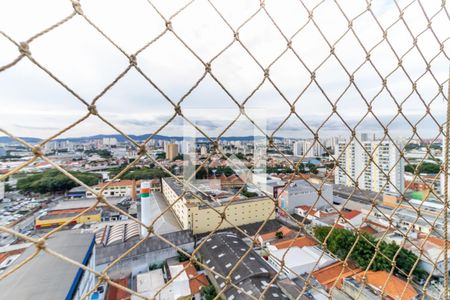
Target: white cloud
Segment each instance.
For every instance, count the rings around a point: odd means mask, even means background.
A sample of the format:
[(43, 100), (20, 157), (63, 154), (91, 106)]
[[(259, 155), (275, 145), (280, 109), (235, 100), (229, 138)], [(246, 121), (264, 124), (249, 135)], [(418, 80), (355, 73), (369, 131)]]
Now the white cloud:
[[(403, 59), (403, 66), (413, 81), (420, 79), (416, 85), (425, 102), (430, 102), (438, 92), (437, 82), (444, 83), (448, 76), (448, 58), (444, 52), (440, 52), (440, 43), (448, 40), (448, 19), (436, 1), (424, 1), (422, 5), (429, 17), (437, 14), (432, 23), (433, 32), (427, 31), (416, 40), (421, 52), (411, 48), (413, 39), (409, 31), (415, 36), (427, 29), (427, 21), (418, 3), (408, 6), (403, 14), (409, 29), (400, 21), (392, 25), (398, 18), (399, 13), (392, 1), (374, 1), (372, 10), (383, 27), (387, 28), (390, 45), (385, 41), (372, 49), (382, 38), (383, 33), (369, 12), (364, 13), (353, 22), (353, 28), (366, 49), (364, 51), (351, 31), (335, 45), (335, 52), (341, 62), (333, 58), (321, 65), (322, 60), (331, 53), (328, 45), (312, 22), (293, 37), (294, 33), (308, 21), (308, 13), (299, 1), (266, 1), (267, 10), (283, 33), (284, 37), (262, 10), (239, 30), (241, 41), (257, 60), (257, 63), (237, 41), (212, 62), (212, 72), (238, 102), (244, 101), (264, 78), (263, 68), (270, 67), (270, 77), (289, 102), (293, 103), (310, 82), (310, 75), (306, 68), (312, 71), (320, 66), (316, 72), (317, 80), (331, 102), (336, 102), (340, 114), (354, 124), (368, 110), (365, 101), (373, 102), (374, 112), (387, 122), (397, 111), (397, 105), (386, 90), (380, 93), (382, 83), (376, 71), (385, 76), (390, 75), (387, 85), (398, 103), (403, 103), (406, 116), (418, 121), (425, 112), (424, 106), (417, 95), (409, 96), (412, 84), (401, 69), (392, 73), (397, 66), (397, 58), (391, 48)], [(33, 41), (29, 46), (33, 57), (89, 102), (128, 66), (128, 59), (80, 16), (76, 16), (66, 23)], [(20, 63), (0, 74), (0, 126), (19, 136), (47, 136), (67, 126), (85, 114), (85, 106), (41, 70), (24, 58)], [(143, 133), (155, 130), (173, 113), (173, 106), (136, 71), (133, 69), (97, 102), (98, 111), (129, 133)], [(134, 53), (165, 30), (165, 23), (147, 1), (100, 1), (82, 1), (83, 12), (128, 54)], [(204, 73), (204, 65), (169, 32), (138, 55), (138, 65), (170, 99), (177, 103)], [(174, 30), (205, 63), (210, 60), (233, 41), (233, 32), (206, 1), (198, 0), (175, 16), (172, 21)], [(0, 28), (18, 42), (23, 41), (70, 14), (72, 10), (70, 1), (45, 0), (36, 2), (23, 0), (3, 3), (0, 10)], [(238, 109), (215, 81), (209, 76), (182, 102), (182, 108)], [(316, 85), (312, 83), (296, 102), (296, 110), (306, 122), (318, 127), (331, 111), (329, 102)], [(314, 19), (332, 46), (348, 28), (348, 23), (334, 2), (325, 1), (314, 10)], [(267, 81), (248, 102), (248, 108), (267, 108), (273, 121), (282, 120), (289, 114), (289, 106)], [(259, 1), (212, 1), (234, 30), (259, 9)], [(87, 123), (76, 127), (65, 135), (70, 136), (112, 132), (112, 129), (91, 117)], [(16, 47), (0, 35), (0, 66), (9, 63), (19, 54)], [(365, 1), (338, 1), (344, 12), (351, 20), (362, 13), (367, 6)], [(167, 19), (185, 5), (186, 1), (161, 1), (152, 2)], [(446, 102), (441, 94), (433, 103), (431, 112), (442, 121)], [(353, 86), (341, 97), (348, 84), (348, 76), (340, 63), (351, 73), (355, 72), (355, 80), (364, 99)], [(434, 136), (436, 128), (429, 121), (419, 124), (429, 136)], [(367, 63), (360, 67), (366, 56), (365, 51), (371, 51), (371, 59), (377, 70)], [(422, 54), (428, 62), (433, 59), (430, 67), (435, 79), (428, 73), (421, 77), (426, 69)], [(294, 135), (305, 134), (293, 124), (285, 134)], [(286, 39), (291, 40), (296, 54), (289, 50), (277, 60), (286, 48)], [(410, 128), (397, 125), (398, 134), (411, 135)], [(195, 116), (200, 122), (214, 121), (217, 116)], [(178, 129), (175, 124), (164, 131), (169, 135), (175, 135)], [(306, 1), (305, 6), (311, 10), (320, 1)], [(331, 135), (336, 133), (335, 126), (326, 126)], [(410, 2), (399, 1), (401, 8)], [(296, 53), (307, 67), (301, 65)], [(444, 47), (448, 52), (448, 41)]]

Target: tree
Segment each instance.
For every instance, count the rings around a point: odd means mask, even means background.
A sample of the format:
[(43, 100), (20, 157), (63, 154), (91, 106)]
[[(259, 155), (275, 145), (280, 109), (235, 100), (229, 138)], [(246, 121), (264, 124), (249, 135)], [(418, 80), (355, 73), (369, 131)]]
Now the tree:
[(282, 231), (277, 231), (275, 234), (275, 235), (278, 239), (282, 239), (284, 236), (284, 235)]
[(204, 165), (196, 165), (195, 168), (196, 173), (195, 174), (195, 178), (198, 179), (207, 179), (209, 175), (209, 171), (207, 167)]
[[(370, 270), (377, 271), (382, 270), (390, 272), (392, 267), (392, 262), (395, 256), (396, 267), (393, 273), (402, 275), (409, 274), (418, 259), (416, 255), (410, 251), (400, 247), (394, 243), (387, 243), (383, 241), (379, 242), (372, 236), (366, 233), (360, 233), (359, 236), (348, 229), (334, 228), (330, 235), (331, 227), (316, 227), (312, 229), (314, 235), (319, 241), (323, 242), (328, 235), (327, 247), (330, 252), (343, 259), (348, 255), (351, 249), (350, 259), (357, 264), (360, 268), (365, 269), (370, 265)], [(417, 267), (413, 270), (413, 274), (419, 278), (424, 278), (424, 271)], [(377, 253), (374, 246), (379, 245), (379, 250)], [(352, 246), (356, 241), (356, 246)], [(374, 258), (372, 263), (372, 258)]]
[(243, 153), (240, 152), (236, 154), (236, 157), (241, 160), (245, 160), (246, 158)]
[(201, 289), (201, 293), (205, 300), (214, 300), (217, 295), (217, 293), (213, 285), (211, 284), (207, 285), (209, 286), (203, 286)]
[(166, 159), (166, 153), (164, 152), (160, 152), (156, 154), (156, 159)]
[(87, 150), (86, 149), (85, 154), (96, 154), (100, 156), (100, 157), (104, 159), (108, 159), (112, 158), (112, 154), (111, 151), (104, 149), (100, 149), (98, 150)]
[(437, 164), (424, 162), (418, 165), (411, 164), (405, 165), (405, 171), (410, 173), (414, 173), (416, 172), (416, 168), (421, 174), (435, 174), (439, 173), (440, 169), (440, 164)]
[(125, 173), (122, 178), (125, 179), (133, 179), (137, 180), (146, 179), (152, 179), (161, 178), (167, 176), (167, 173), (163, 170), (159, 168), (151, 168), (146, 167), (142, 168), (137, 168), (132, 170)]
[(313, 233), (316, 238), (320, 241), (322, 242), (324, 241), (326, 237), (329, 233), (331, 229), (331, 227), (325, 226), (317, 226), (313, 228)]
[[(46, 193), (63, 192), (68, 190), (74, 187), (80, 185), (68, 177), (66, 175), (55, 169), (51, 169), (43, 172), (29, 175), (23, 177), (18, 180), (16, 185), (17, 189), (23, 192)], [(87, 185), (94, 185), (98, 183), (101, 179), (101, 175), (92, 173), (80, 172), (76, 172), (72, 171), (68, 172)]]
[(5, 188), (5, 192), (9, 192), (13, 190), (13, 189), (7, 182), (4, 187)]
[(228, 166), (224, 167), (221, 166), (217, 167), (216, 171), (216, 175), (220, 175), (223, 174), (227, 176), (229, 176), (233, 174), (234, 174), (234, 172), (231, 167)]
[[(180, 262), (188, 261), (189, 259), (189, 258), (186, 254), (179, 250), (177, 250), (178, 256), (179, 263)], [(187, 253), (187, 250), (183, 249), (182, 250)]]
[(173, 158), (173, 161), (179, 160), (183, 160), (184, 159), (183, 154), (179, 153), (178, 155)]
[(254, 192), (249, 192), (247, 189), (247, 187), (244, 187), (244, 188), (241, 192), (242, 195), (248, 198), (250, 198), (258, 196), (258, 194)]

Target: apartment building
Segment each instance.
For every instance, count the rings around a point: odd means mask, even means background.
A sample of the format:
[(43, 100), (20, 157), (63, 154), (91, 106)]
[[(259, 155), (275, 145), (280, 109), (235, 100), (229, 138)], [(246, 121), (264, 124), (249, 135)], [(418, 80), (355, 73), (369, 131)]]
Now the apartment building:
[[(97, 192), (104, 188), (103, 193), (102, 191), (103, 196), (108, 197), (130, 197), (135, 200), (139, 193), (140, 186), (141, 180), (124, 180), (120, 180), (111, 182), (102, 182), (92, 187), (96, 192)], [(150, 186), (153, 191), (161, 191), (160, 183), (159, 179), (150, 179)], [(96, 196), (88, 190), (86, 193), (86, 198), (95, 198)]]
[(303, 156), (308, 157), (318, 157), (322, 156), (326, 152), (322, 145), (318, 143), (313, 140), (300, 140), (302, 141), (298, 141), (294, 142), (293, 147), (293, 155), (299, 157)]
[(395, 144), (391, 141), (379, 141), (375, 140), (363, 141), (354, 141), (349, 142), (347, 141), (341, 141), (337, 144), (335, 157), (338, 159), (339, 167), (335, 171), (335, 184), (339, 184), (347, 186), (354, 186), (356, 181), (360, 189), (395, 195), (404, 190), (404, 160), (400, 158), (400, 153)]
[(166, 153), (166, 157), (168, 160), (172, 160), (176, 157), (178, 156), (179, 152), (178, 144), (167, 144), (166, 147), (165, 151)]
[[(269, 197), (253, 197), (249, 198), (241, 196), (237, 196), (220, 190), (206, 190), (202, 193), (195, 191), (189, 191), (183, 194), (183, 188), (174, 178), (162, 178), (162, 192), (169, 204), (172, 205), (172, 210), (183, 228), (192, 230), (194, 234), (209, 232), (214, 230), (227, 228), (260, 222), (269, 219), (275, 219), (274, 203)], [(225, 212), (226, 220), (222, 221), (221, 213)]]

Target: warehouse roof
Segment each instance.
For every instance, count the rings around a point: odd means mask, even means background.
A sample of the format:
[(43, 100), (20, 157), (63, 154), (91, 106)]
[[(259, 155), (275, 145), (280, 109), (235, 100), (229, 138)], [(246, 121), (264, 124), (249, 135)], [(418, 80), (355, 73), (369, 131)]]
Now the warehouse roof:
[[(71, 299), (75, 288), (80, 278), (81, 270), (78, 266), (73, 265), (43, 251), (41, 251), (30, 261), (4, 279), (0, 281), (1, 299), (67, 299)], [(46, 243), (48, 248), (69, 258), (80, 263), (86, 263), (94, 247), (94, 234), (83, 232), (77, 230), (57, 232), (48, 239)], [(12, 266), (16, 265), (34, 253), (36, 249), (35, 247), (29, 247), (25, 251), (15, 262)]]
[[(58, 202), (58, 203), (55, 207), (51, 208), (52, 211), (55, 210), (76, 209), (79, 208), (87, 208), (95, 204), (98, 201), (94, 198), (81, 198), (83, 199), (71, 200), (65, 200)], [(125, 199), (127, 199), (123, 197), (106, 197), (109, 203), (116, 205)], [(97, 207), (101, 206), (105, 206), (105, 204), (103, 203), (99, 203), (98, 202)]]
[[(96, 264), (99, 265), (111, 262), (124, 253), (141, 240), (137, 237), (135, 238), (131, 238), (127, 241), (105, 246), (97, 245), (96, 250)], [(125, 257), (130, 258), (150, 252), (157, 251), (164, 249), (171, 248), (171, 246), (156, 236), (151, 236)], [(190, 230), (185, 230), (183, 231), (178, 231), (165, 234), (162, 234), (163, 237), (178, 246), (193, 243), (194, 240)]]
[[(228, 276), (232, 268), (237, 267), (230, 275), (233, 283), (241, 288), (246, 292), (258, 298), (262, 293), (275, 274), (274, 270), (270, 267), (266, 261), (253, 250), (249, 252), (249, 254), (243, 258), (242, 262), (236, 267), (236, 263), (240, 260), (249, 247), (243, 240), (233, 233), (227, 232), (221, 232), (209, 237), (199, 250), (205, 264), (216, 272), (225, 277)], [(226, 299), (249, 299), (241, 290), (232, 287), (226, 287), (223, 278), (217, 275), (213, 275), (220, 289), (226, 288), (225, 294)], [(264, 299), (281, 299), (286, 297), (277, 285), (273, 284), (268, 289)]]

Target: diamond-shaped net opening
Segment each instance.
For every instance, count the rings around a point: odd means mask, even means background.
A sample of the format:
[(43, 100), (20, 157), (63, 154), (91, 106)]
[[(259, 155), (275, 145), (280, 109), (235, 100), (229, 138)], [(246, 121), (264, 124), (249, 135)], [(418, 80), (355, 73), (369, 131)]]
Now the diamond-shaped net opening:
[[(64, 290), (65, 277), (48, 287), (50, 294), (79, 299), (277, 299), (448, 299), (448, 84), (448, 38), (449, 17), (447, 1), (394, 1), (386, 3), (330, 1), (145, 1), (141, 3), (71, 2), (30, 4), (22, 18), (24, 8), (12, 3), (2, 8), (0, 79), (2, 106), (0, 181), (15, 204), (2, 203), (0, 285), (7, 298), (31, 297), (36, 293), (27, 285), (21, 290), (22, 278), (41, 284), (58, 281), (57, 275), (40, 275), (63, 263), (74, 271), (71, 290)], [(78, 193), (86, 197), (83, 206), (69, 199)], [(75, 253), (88, 249), (86, 258)], [(36, 19), (35, 10), (46, 16)], [(30, 138), (36, 132), (41, 138)]]

